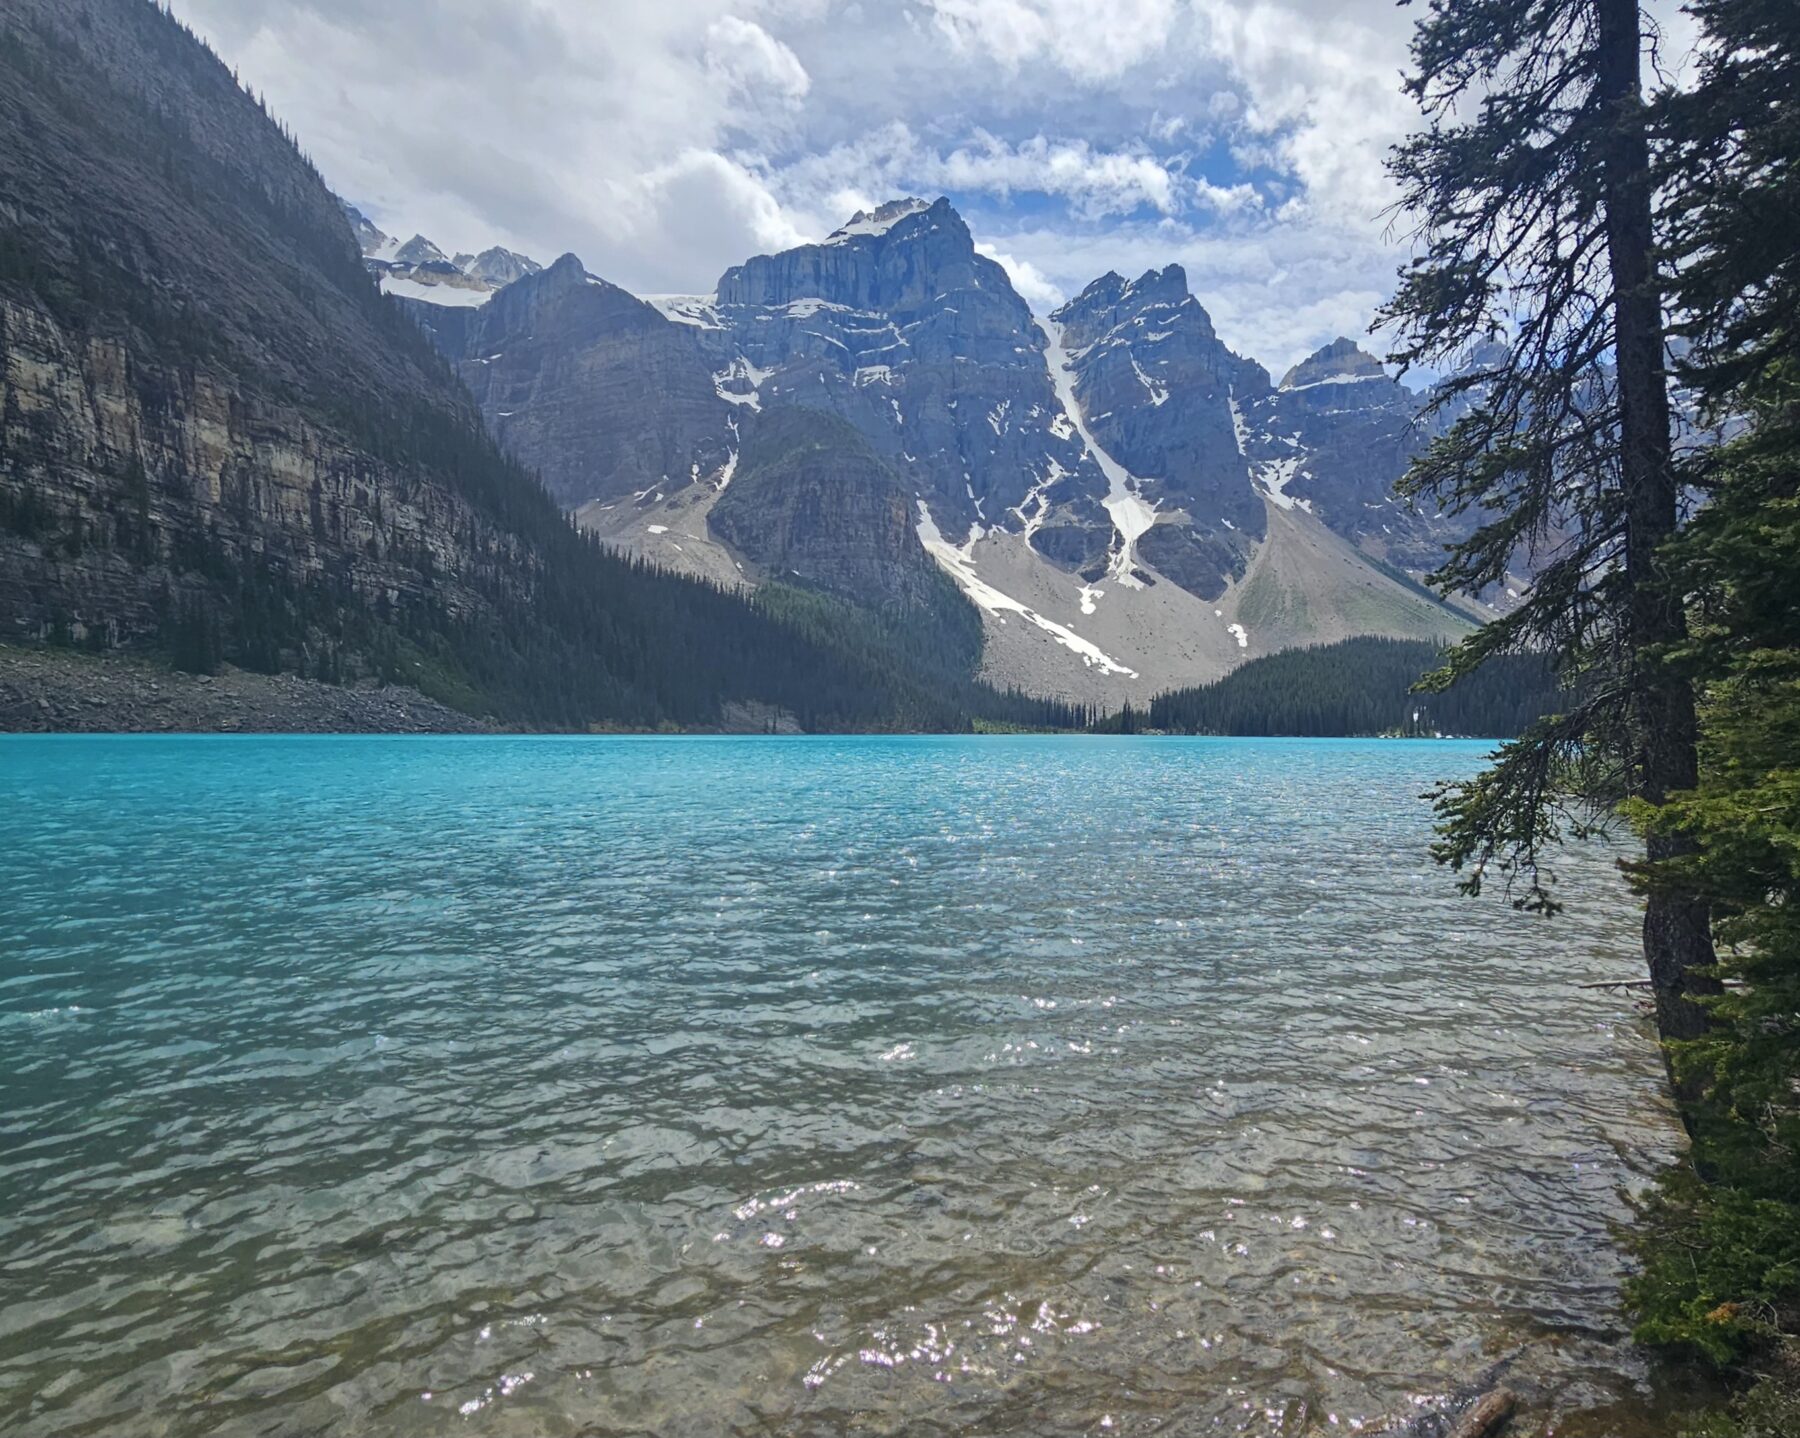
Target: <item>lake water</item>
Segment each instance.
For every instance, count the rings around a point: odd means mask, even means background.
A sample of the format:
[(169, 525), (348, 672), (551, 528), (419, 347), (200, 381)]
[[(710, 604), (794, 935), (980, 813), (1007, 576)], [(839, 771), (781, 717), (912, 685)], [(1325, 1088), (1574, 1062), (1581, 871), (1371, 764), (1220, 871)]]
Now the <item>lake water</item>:
[(1066, 738), (0, 738), (0, 1432), (25, 1435), (374, 1435), (1332, 1433), (1411, 1409), (1499, 1364), (1542, 1410), (1637, 1411), (1644, 1373), (1622, 1341), (1610, 1220), (1675, 1143), (1652, 1043), (1628, 996), (1577, 985), (1634, 973), (1635, 920), (1602, 855), (1575, 865), (1570, 916), (1548, 923), (1462, 897), (1427, 858), (1429, 782), (1475, 770), (1483, 744)]

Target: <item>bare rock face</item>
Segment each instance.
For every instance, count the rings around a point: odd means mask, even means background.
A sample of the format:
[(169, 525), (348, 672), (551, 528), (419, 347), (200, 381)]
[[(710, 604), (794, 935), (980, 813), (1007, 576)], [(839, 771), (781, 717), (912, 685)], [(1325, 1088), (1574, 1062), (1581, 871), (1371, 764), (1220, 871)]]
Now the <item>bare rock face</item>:
[(398, 242), (387, 235), (358, 208), (347, 201), (339, 201), (362, 254), (366, 257), (398, 248)]
[(376, 459), (304, 408), (249, 391), (232, 375), (155, 360), (123, 340), (76, 333), (41, 306), (0, 298), (0, 349), (7, 357), (8, 382), (0, 386), (0, 498), (11, 498), (14, 524), (0, 527), (0, 612), (10, 638), (42, 638), (58, 626), (108, 647), (154, 640), (168, 616), (172, 599), (221, 572), (255, 564), (273, 565), (286, 577), (345, 586), (386, 604), (441, 603), (451, 614), (479, 612), (484, 601), (459, 581), (500, 554), (522, 559), (512, 544), (457, 496)]
[(497, 289), (542, 270), (530, 257), (496, 246), (477, 254), (462, 252), (448, 258), (436, 244), (419, 233), (403, 243), (387, 235), (356, 206), (342, 199), (338, 200), (368, 269), (386, 290), (411, 298), (430, 298), (439, 303), (470, 307), (478, 305)]
[(1252, 547), (1265, 531), (1264, 504), (1250, 482), (1248, 462), (1240, 450), (1236, 409), (1239, 395), (1249, 404), (1268, 390), (1268, 377), (1259, 365), (1235, 355), (1218, 339), (1208, 314), (1190, 293), (1182, 267), (1172, 265), (1130, 281), (1109, 272), (1053, 314), (1074, 376), (1074, 391), (1092, 437), (1135, 479), (1140, 497), (1157, 511), (1155, 524), (1137, 540), (1137, 554), (1160, 574), (1204, 598), (1213, 598), (1242, 573)]
[(977, 253), (968, 227), (947, 201), (898, 200), (855, 219), (820, 243), (753, 259), (724, 273), (715, 295), (683, 315), (714, 363), (722, 391), (764, 410), (794, 405), (829, 410), (850, 422), (924, 501), (942, 532), (960, 536), (974, 527), (1019, 530), (1061, 508), (1068, 520), (1102, 530), (1110, 527), (1089, 500), (1105, 492), (1105, 481), (1075, 435), (1046, 372), (1044, 337), (999, 264)]
[(1381, 361), (1365, 351), (1351, 338), (1339, 337), (1290, 369), (1281, 382), (1282, 390), (1301, 391), (1321, 384), (1340, 383), (1366, 379), (1389, 380)]
[(945, 582), (915, 537), (915, 505), (901, 478), (873, 454), (859, 433), (846, 422), (826, 413), (794, 408), (769, 413), (750, 430), (733, 479), (713, 504), (709, 521), (713, 533), (751, 561), (770, 579), (811, 586), (856, 602), (887, 608), (925, 608), (941, 600)]
[(393, 257), (398, 265), (409, 268), (432, 264), (451, 265), (450, 260), (436, 245), (422, 235), (417, 234), (400, 246)]
[(1276, 389), (1251, 406), (1250, 441), (1246, 447), (1262, 473), (1279, 478), (1284, 498), (1310, 506), (1331, 528), (1377, 558), (1409, 570), (1428, 571), (1441, 559), (1445, 543), (1466, 531), (1466, 523), (1430, 513), (1416, 513), (1393, 495), (1393, 485), (1436, 431), (1418, 423), (1425, 399), (1391, 377), (1378, 359), (1342, 337), (1292, 368)]
[(405, 301), (472, 392), (492, 433), (510, 452), (537, 471), (554, 497), (567, 508), (716, 479), (738, 448), (735, 407), (719, 397), (707, 362), (686, 332), (650, 305), (588, 273), (575, 256), (565, 255), (548, 269), (517, 278), (477, 310)]
[(542, 267), (527, 256), (496, 246), (471, 257), (458, 257), (457, 266), (468, 276), (497, 289), (539, 272)]
[[(1184, 605), (1223, 633), (1233, 596), (1281, 540), (1346, 570), (1313, 587), (1337, 595), (1398, 582), (1381, 565), (1429, 569), (1452, 526), (1437, 517), (1410, 516), (1390, 490), (1423, 439), (1413, 424), (1423, 402), (1348, 339), (1326, 347), (1273, 386), (1266, 370), (1225, 346), (1180, 267), (1101, 277), (1044, 321), (1037, 318), (946, 200), (899, 199), (857, 216), (820, 242), (753, 258), (724, 272), (712, 294), (631, 299), (569, 260), (506, 286), (480, 310), (413, 307), (478, 399), (490, 429), (611, 543), (730, 582), (752, 572), (789, 577), (875, 603), (905, 592), (917, 545), (896, 541), (911, 526), (975, 600), (1018, 613), (1005, 584), (1073, 595), (1068, 622), (1131, 633), (1115, 613), (1171, 615)], [(783, 418), (801, 412), (835, 416), (843, 425), (795, 451)], [(751, 479), (764, 428), (774, 425), (769, 444), (781, 482)], [(1272, 568), (1304, 590), (1287, 557)], [(1356, 547), (1317, 544), (1323, 527)], [(1338, 624), (1354, 617), (1320, 615), (1321, 633)]]
[(399, 456), (397, 415), (481, 445), (473, 410), (444, 380), (415, 330), (375, 296), (341, 205), (222, 65), (158, 7), (96, 0), (17, 0), (0, 12), (0, 43), (18, 63), (0, 90), (0, 195), (4, 195), (9, 258), (0, 270), (0, 638), (74, 637), (101, 646), (154, 641), (176, 604), (241, 605), (246, 591), (308, 597), (323, 609), (472, 616), (530, 590), (535, 564), (527, 545), (442, 475)]

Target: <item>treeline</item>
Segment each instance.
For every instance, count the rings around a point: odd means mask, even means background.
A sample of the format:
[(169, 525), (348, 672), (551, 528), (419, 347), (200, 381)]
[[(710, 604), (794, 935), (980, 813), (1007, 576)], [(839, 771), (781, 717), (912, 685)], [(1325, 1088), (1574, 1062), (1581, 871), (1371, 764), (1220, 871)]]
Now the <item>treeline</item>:
[(1363, 637), (1286, 651), (1253, 660), (1213, 683), (1166, 692), (1153, 698), (1146, 711), (1127, 707), (1095, 726), (1098, 732), (1131, 733), (1146, 730), (1195, 735), (1326, 737), (1370, 735), (1512, 737), (1561, 703), (1555, 674), (1545, 655), (1506, 655), (1440, 693), (1415, 692), (1418, 682), (1442, 663), (1442, 651), (1429, 641)]

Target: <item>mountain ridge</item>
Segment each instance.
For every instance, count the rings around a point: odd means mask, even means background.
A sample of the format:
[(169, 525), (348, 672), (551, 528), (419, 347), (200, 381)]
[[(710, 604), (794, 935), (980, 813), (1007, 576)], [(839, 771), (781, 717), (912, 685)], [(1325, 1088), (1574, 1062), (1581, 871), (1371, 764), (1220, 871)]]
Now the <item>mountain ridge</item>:
[[(989, 673), (1091, 703), (1123, 703), (1135, 684), (1199, 682), (1267, 646), (1337, 636), (1340, 617), (1325, 611), (1346, 566), (1368, 561), (1360, 581), (1385, 597), (1369, 621), (1410, 636), (1459, 630), (1466, 617), (1421, 601), (1415, 583), (1453, 526), (1400, 512), (1390, 488), (1423, 435), (1412, 428), (1422, 402), (1352, 341), (1337, 341), (1295, 366), (1278, 386), (1260, 364), (1228, 349), (1177, 263), (1137, 276), (1103, 275), (1047, 317), (1035, 316), (947, 200), (906, 197), (857, 214), (822, 240), (731, 265), (708, 295), (650, 296), (628, 324), (595, 318), (528, 382), (520, 373), (543, 327), (485, 322), (479, 342), (423, 304), (412, 307), (478, 397), (493, 431), (543, 473), (584, 525), (626, 551), (720, 579), (752, 572), (709, 525), (715, 498), (760, 417), (795, 406), (837, 415), (913, 491), (923, 545), (989, 616)], [(1279, 622), (1256, 630), (1235, 611), (1268, 544), (1295, 544), (1325, 565), (1315, 602), (1274, 606)], [(629, 346), (657, 351), (657, 363), (619, 361), (605, 387), (579, 377), (588, 356)], [(521, 432), (550, 415), (587, 426), (578, 445)], [(1350, 555), (1323, 543), (1328, 531), (1348, 540)], [(1294, 566), (1279, 566), (1285, 593), (1294, 594)], [(648, 427), (660, 448), (633, 438)]]

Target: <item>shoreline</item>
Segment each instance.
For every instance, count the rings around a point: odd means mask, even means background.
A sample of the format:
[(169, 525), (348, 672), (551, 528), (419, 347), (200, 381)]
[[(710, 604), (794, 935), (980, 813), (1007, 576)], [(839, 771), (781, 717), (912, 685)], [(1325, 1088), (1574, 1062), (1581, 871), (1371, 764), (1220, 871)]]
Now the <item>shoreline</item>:
[[(225, 666), (215, 675), (188, 674), (148, 656), (0, 644), (0, 734), (338, 734), (529, 735), (575, 737), (672, 736), (808, 736), (790, 712), (751, 701), (729, 701), (721, 724), (703, 726), (644, 728), (598, 724), (582, 729), (515, 727), (456, 710), (410, 687), (393, 685), (340, 686), (291, 674), (269, 675)], [(1127, 738), (1265, 738), (1378, 739), (1396, 742), (1501, 741), (1493, 736), (1406, 736), (1387, 734), (1308, 736), (1187, 735), (1176, 731), (1146, 730)], [(1114, 738), (1120, 735), (1088, 730), (1047, 730), (979, 723), (968, 737), (1060, 736)], [(872, 730), (831, 732), (928, 736), (960, 732), (943, 730)]]

